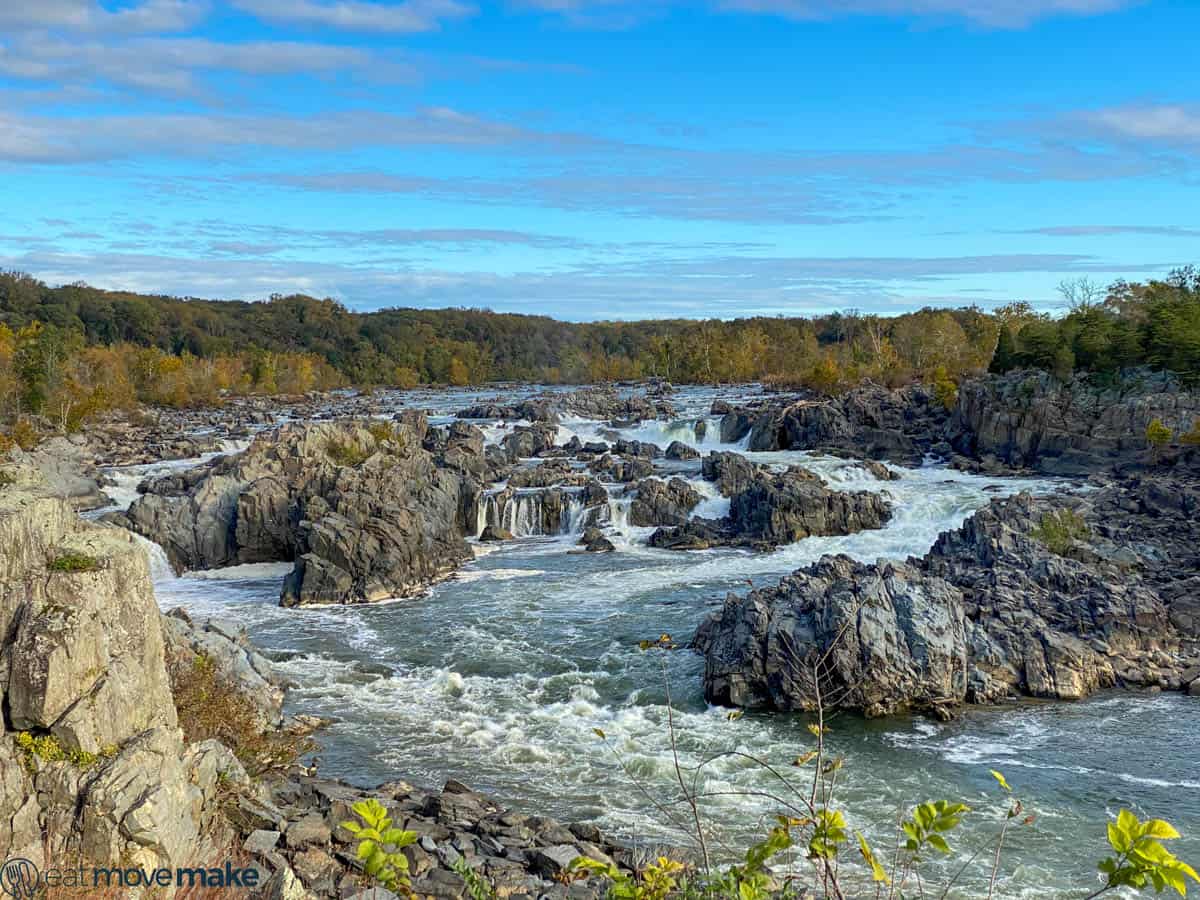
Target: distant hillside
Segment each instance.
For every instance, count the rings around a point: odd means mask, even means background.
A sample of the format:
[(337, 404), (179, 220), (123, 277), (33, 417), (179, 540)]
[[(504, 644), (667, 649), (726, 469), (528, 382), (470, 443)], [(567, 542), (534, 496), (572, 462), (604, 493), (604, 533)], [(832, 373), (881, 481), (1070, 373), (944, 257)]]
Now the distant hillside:
[(997, 334), (992, 318), (977, 309), (920, 312), (893, 318), (840, 314), (813, 318), (751, 318), (732, 321), (656, 320), (633, 322), (564, 323), (547, 317), (496, 313), (478, 309), (389, 309), (368, 313), (353, 313), (337, 302), (298, 295), (274, 297), (266, 302), (200, 300), (106, 291), (80, 284), (51, 288), (31, 277), (9, 272), (0, 276), (0, 320), (16, 331), (35, 320), (81, 336), (88, 345), (130, 344), (204, 358), (258, 351), (314, 354), (356, 384), (433, 383), (476, 383), (496, 379), (574, 382), (658, 376), (677, 382), (746, 381), (771, 376), (795, 378), (831, 353), (852, 379), (881, 359), (901, 377), (942, 365), (954, 372), (987, 366)]

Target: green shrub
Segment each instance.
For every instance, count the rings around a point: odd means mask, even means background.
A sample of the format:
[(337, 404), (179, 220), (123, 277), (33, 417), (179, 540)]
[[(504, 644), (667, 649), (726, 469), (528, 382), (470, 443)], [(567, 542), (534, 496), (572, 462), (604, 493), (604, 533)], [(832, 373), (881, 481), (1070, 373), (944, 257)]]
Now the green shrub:
[(68, 553), (53, 558), (48, 564), (48, 569), (53, 572), (72, 573), (94, 572), (100, 569), (100, 560), (84, 554)]
[(1086, 538), (1091, 532), (1081, 516), (1072, 509), (1062, 509), (1056, 512), (1047, 513), (1043, 515), (1039, 526), (1034, 528), (1030, 533), (1032, 537), (1040, 542), (1056, 555), (1065, 555), (1074, 542)]
[(408, 875), (409, 863), (401, 849), (416, 842), (418, 835), (414, 832), (391, 827), (392, 821), (383, 805), (373, 797), (353, 803), (351, 808), (359, 820), (342, 822), (341, 826), (358, 839), (356, 856), (363, 863), (366, 874), (388, 890), (398, 893), (411, 893)]
[(204, 655), (179, 654), (171, 659), (168, 670), (179, 723), (188, 742), (216, 739), (226, 745), (242, 763), (248, 773), (253, 776), (288, 767), (316, 747), (309, 738), (282, 731), (264, 731), (254, 712), (254, 706), (237, 686), (218, 672), (211, 659)]
[(39, 761), (46, 763), (66, 761), (82, 769), (93, 768), (99, 761), (115, 756), (119, 749), (114, 745), (107, 746), (95, 753), (76, 748), (64, 748), (53, 734), (45, 734), (36, 736), (24, 730), (16, 735), (16, 744), (23, 757), (23, 763), (26, 769), (32, 773), (37, 771)]
[(1155, 417), (1147, 426), (1145, 433), (1145, 437), (1147, 442), (1156, 453), (1163, 447), (1167, 445), (1174, 439), (1174, 433), (1159, 419)]
[(339, 466), (358, 466), (372, 454), (349, 441), (334, 440), (329, 441), (326, 447), (326, 454), (333, 463)]

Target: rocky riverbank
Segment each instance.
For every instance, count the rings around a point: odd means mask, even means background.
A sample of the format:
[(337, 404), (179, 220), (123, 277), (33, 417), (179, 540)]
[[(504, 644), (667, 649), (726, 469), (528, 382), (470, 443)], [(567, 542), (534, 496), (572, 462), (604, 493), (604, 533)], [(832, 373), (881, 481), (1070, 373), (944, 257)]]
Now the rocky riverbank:
[(599, 897), (601, 886), (560, 878), (574, 857), (585, 855), (633, 867), (642, 860), (589, 826), (516, 813), (455, 781), (434, 792), (396, 781), (368, 790), (320, 777), (297, 763), (260, 770), (264, 759), (249, 745), (228, 746), (217, 739), (189, 741), (185, 735), (221, 710), (196, 710), (190, 679), (200, 674), (253, 722), (245, 736), (303, 734), (313, 723), (282, 717), (283, 687), (266, 660), (230, 625), (158, 612), (143, 545), (125, 530), (87, 523), (29, 466), (8, 463), (0, 489), (0, 623), (4, 721), (0, 737), (0, 855), (30, 860), (37, 868), (90, 866), (146, 869), (224, 865), (258, 870), (258, 886), (246, 895), (274, 900), (389, 896), (377, 891), (369, 895), (353, 839), (340, 823), (355, 819), (350, 805), (368, 796), (383, 802), (399, 827), (416, 832), (418, 841), (405, 849), (416, 897), (461, 898), (469, 895), (468, 878), (484, 880), (499, 897)]

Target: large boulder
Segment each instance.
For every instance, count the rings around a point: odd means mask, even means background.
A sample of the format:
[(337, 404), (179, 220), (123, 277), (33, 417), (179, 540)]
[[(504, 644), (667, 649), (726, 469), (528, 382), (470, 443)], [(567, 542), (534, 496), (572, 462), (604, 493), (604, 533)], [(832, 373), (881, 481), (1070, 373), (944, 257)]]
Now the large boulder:
[(744, 598), (731, 596), (718, 616), (706, 623), (696, 641), (706, 655), (705, 690), (710, 702), (743, 707), (771, 707), (784, 710), (814, 710), (820, 705), (857, 708), (872, 716), (963, 699), (966, 688), (966, 633), (961, 593), (951, 585), (899, 562), (868, 566), (841, 556), (826, 558), (783, 579), (777, 587), (754, 591)]
[(126, 513), (131, 527), (161, 543), (177, 569), (211, 568), (239, 563), (294, 559), (295, 565), (280, 594), (283, 605), (366, 602), (417, 593), (471, 556), (462, 536), (472, 526), (478, 486), (459, 460), (447, 463), (446, 452), (478, 456), (483, 447), (470, 431), (437, 440), (437, 455), (423, 446), (430, 432), (422, 415), (413, 414), (396, 423), (333, 422), (290, 424), (260, 435), (245, 452), (143, 484), (144, 493)]
[(635, 526), (681, 525), (687, 522), (693, 509), (701, 502), (701, 495), (683, 478), (671, 478), (668, 482), (655, 478), (649, 478), (636, 483), (637, 492), (630, 506), (629, 523)]
[(712, 451), (702, 460), (702, 475), (706, 480), (714, 482), (722, 496), (730, 497), (745, 490), (757, 475), (758, 467), (741, 454), (727, 451)]
[(744, 489), (731, 498), (729, 518), (738, 534), (772, 544), (792, 543), (814, 535), (839, 535), (880, 528), (891, 518), (891, 510), (887, 501), (878, 493), (835, 491), (826, 488), (821, 481), (806, 470), (799, 468), (775, 475), (761, 473)]

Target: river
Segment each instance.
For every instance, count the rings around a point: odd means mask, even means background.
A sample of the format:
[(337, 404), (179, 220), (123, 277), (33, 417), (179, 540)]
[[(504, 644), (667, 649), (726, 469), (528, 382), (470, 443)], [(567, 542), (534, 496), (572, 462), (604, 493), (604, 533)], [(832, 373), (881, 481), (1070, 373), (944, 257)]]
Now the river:
[[(1072, 488), (1062, 481), (975, 477), (935, 466), (899, 470), (901, 480), (881, 483), (849, 461), (789, 452), (747, 455), (760, 461), (804, 463), (835, 488), (886, 491), (896, 511), (886, 528), (845, 537), (811, 538), (765, 555), (725, 549), (683, 554), (646, 548), (647, 529), (628, 528), (618, 507), (609, 530), (618, 552), (598, 555), (571, 553), (578, 535), (529, 536), (501, 545), (479, 546), (476, 560), (421, 598), (383, 605), (293, 610), (277, 607), (279, 580), (288, 565), (245, 566), (175, 578), (159, 557), (154, 568), (159, 604), (241, 624), (293, 683), (287, 707), (336, 720), (321, 736), (321, 771), (367, 785), (396, 777), (433, 786), (452, 776), (526, 811), (594, 822), (632, 842), (682, 841), (642, 790), (666, 804), (678, 796), (667, 718), (668, 689), (675, 709), (676, 750), (686, 774), (715, 753), (734, 749), (768, 760), (801, 780), (803, 773), (786, 764), (813, 744), (805, 716), (751, 713), (737, 719), (703, 702), (700, 658), (687, 650), (642, 652), (637, 641), (667, 632), (682, 644), (729, 592), (767, 584), (826, 553), (841, 552), (865, 561), (923, 554), (941, 531), (955, 527), (995, 495)], [(973, 809), (950, 841), (962, 850), (989, 840), (1001, 819), (1003, 799), (988, 769), (1001, 769), (1035, 821), (1009, 833), (997, 897), (1081, 897), (1096, 887), (1095, 862), (1105, 854), (1104, 821), (1122, 807), (1171, 819), (1185, 834), (1200, 835), (1199, 698), (1110, 692), (1079, 703), (1028, 704), (1002, 709), (971, 709), (949, 724), (914, 716), (867, 721), (848, 715), (833, 716), (829, 743), (846, 760), (839, 795), (851, 823), (880, 848), (892, 847), (897, 810), (918, 800), (944, 798), (967, 803)], [(776, 790), (779, 782), (743, 757), (725, 757), (704, 766), (698, 783), (713, 796), (702, 804), (718, 856), (731, 853), (767, 828), (778, 805), (744, 792)], [(693, 421), (704, 418), (714, 393), (695, 389), (678, 395), (679, 422), (645, 424), (620, 434), (664, 445), (678, 437), (708, 450), (722, 447), (714, 418), (702, 442), (694, 440)], [(441, 417), (475, 400), (473, 393), (396, 395)], [(989, 866), (983, 855), (949, 896), (984, 897)], [(115, 471), (117, 499), (127, 503), (138, 478), (174, 463)], [(601, 423), (574, 420), (563, 425), (559, 438), (600, 436)], [(1173, 847), (1186, 859), (1200, 854), (1200, 841), (1191, 838)], [(720, 514), (724, 501), (707, 490), (702, 514)], [(935, 863), (933, 884), (943, 883), (955, 867)], [(505, 433), (491, 424), (489, 438)]]

